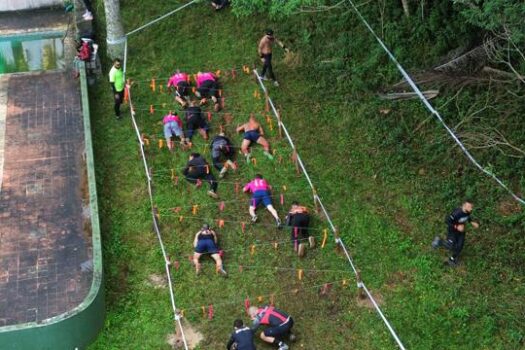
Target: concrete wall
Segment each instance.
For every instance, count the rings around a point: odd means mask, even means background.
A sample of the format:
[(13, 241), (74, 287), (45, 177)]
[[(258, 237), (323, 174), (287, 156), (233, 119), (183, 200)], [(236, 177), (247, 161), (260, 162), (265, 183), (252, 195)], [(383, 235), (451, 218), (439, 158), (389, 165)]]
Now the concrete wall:
[(61, 7), (64, 5), (63, 0), (0, 0), (0, 12), (14, 11), (19, 10), (25, 10), (36, 9), (46, 7), (60, 6)]

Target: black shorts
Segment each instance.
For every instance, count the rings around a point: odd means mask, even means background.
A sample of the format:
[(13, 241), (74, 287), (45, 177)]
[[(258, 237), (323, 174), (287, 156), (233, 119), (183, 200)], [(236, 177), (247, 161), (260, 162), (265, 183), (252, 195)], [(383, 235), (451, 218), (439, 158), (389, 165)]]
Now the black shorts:
[(199, 94), (204, 98), (216, 97), (217, 99), (219, 96), (219, 86), (217, 82), (212, 80), (205, 80), (198, 89)]
[(264, 330), (264, 335), (268, 337), (273, 337), (278, 339), (282, 339), (284, 337), (289, 334), (293, 326), (293, 320), (290, 316), (290, 319), (285, 323), (281, 324), (277, 326), (269, 327)]
[(180, 81), (177, 85), (176, 90), (177, 95), (181, 97), (187, 96), (189, 95), (190, 85), (188, 82), (184, 81)]

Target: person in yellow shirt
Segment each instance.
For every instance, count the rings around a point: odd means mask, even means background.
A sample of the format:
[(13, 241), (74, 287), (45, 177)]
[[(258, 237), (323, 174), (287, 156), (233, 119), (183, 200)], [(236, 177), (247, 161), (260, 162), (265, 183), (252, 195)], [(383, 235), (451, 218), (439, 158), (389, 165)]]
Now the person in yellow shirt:
[(120, 105), (123, 103), (124, 97), (124, 91), (125, 85), (123, 73), (121, 65), (121, 60), (117, 58), (114, 60), (113, 65), (109, 73), (109, 82), (110, 82), (114, 97), (114, 109), (117, 120), (121, 119)]

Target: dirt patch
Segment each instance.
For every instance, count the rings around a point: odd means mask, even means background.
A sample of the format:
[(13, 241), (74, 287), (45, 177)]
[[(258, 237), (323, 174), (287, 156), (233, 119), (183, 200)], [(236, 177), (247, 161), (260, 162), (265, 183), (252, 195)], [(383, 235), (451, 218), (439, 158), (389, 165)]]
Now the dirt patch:
[[(182, 318), (182, 326), (184, 330), (184, 333), (189, 349), (194, 349), (204, 338), (202, 334), (192, 327), (190, 323), (186, 319)], [(178, 325), (177, 326), (176, 333), (168, 334), (167, 339), (167, 343), (174, 349), (180, 349), (184, 348), (184, 346)]]
[(521, 212), (522, 208), (520, 204), (516, 201), (512, 199), (508, 199), (499, 203), (498, 208), (498, 213), (503, 216), (508, 216)]
[[(364, 297), (360, 297), (359, 294), (356, 299), (357, 303), (358, 306), (363, 307), (369, 309), (374, 309), (374, 306), (370, 299), (364, 294)], [(378, 306), (382, 305), (384, 301), (383, 296), (378, 292), (370, 292)]]
[(162, 288), (166, 288), (167, 286), (167, 281), (165, 277), (161, 275), (156, 274), (152, 274), (148, 276), (148, 280), (147, 284), (154, 287), (155, 289)]

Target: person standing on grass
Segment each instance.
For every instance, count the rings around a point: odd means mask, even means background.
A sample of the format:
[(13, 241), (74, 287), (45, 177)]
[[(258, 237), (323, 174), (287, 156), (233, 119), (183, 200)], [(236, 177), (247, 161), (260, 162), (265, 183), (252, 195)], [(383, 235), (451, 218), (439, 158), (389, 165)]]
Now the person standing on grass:
[(218, 247), (218, 240), (216, 232), (210, 228), (208, 224), (204, 224), (201, 229), (195, 235), (193, 244), (194, 248), (194, 253), (193, 260), (195, 267), (197, 276), (200, 272), (201, 266), (199, 261), (200, 257), (204, 254), (210, 254), (216, 263), (216, 272), (224, 276), (227, 276), (227, 272), (224, 270), (221, 256), (220, 251)]
[(315, 246), (315, 238), (309, 235), (308, 229), (310, 222), (310, 216), (307, 208), (294, 201), (286, 217), (286, 225), (291, 227), (291, 238), (294, 248), (300, 258), (303, 256), (305, 251), (305, 241), (308, 240), (311, 249)]
[(264, 36), (261, 39), (258, 46), (258, 53), (262, 63), (263, 63), (263, 68), (261, 73), (261, 77), (265, 80), (267, 80), (266, 73), (270, 79), (273, 80), (274, 86), (279, 86), (279, 84), (275, 77), (273, 70), (272, 63), (272, 52), (274, 41), (280, 46), (287, 52), (290, 52), (283, 43), (274, 37), (274, 33), (272, 29), (267, 29)]
[(194, 184), (199, 184), (203, 179), (209, 183), (210, 188), (207, 194), (213, 198), (218, 199), (219, 197), (217, 193), (218, 184), (214, 176), (211, 171), (211, 168), (205, 159), (198, 153), (191, 153), (189, 160), (183, 172), (184, 175), (187, 181)]
[(243, 192), (248, 193), (252, 193), (252, 197), (250, 201), (249, 212), (251, 217), (251, 221), (254, 223), (258, 220), (257, 216), (255, 212), (259, 204), (262, 202), (275, 219), (278, 229), (283, 228), (277, 212), (273, 206), (270, 191), (271, 187), (261, 174), (256, 174), (255, 179), (250, 182), (243, 187)]
[(124, 98), (124, 93), (125, 85), (123, 73), (121, 65), (121, 60), (117, 58), (114, 60), (113, 65), (109, 73), (109, 79), (114, 97), (114, 110), (117, 121), (121, 119), (120, 107), (123, 102)]
[[(231, 141), (223, 134), (225, 133), (221, 133), (214, 137), (212, 141), (210, 146), (212, 157), (212, 161), (215, 168), (220, 171), (219, 176), (220, 179), (224, 177), (229, 167), (235, 170), (237, 167), (233, 161), (235, 153), (235, 150)], [(221, 159), (225, 159), (225, 163), (221, 162)]]
[(236, 132), (244, 132), (243, 139), (241, 146), (241, 150), (249, 164), (251, 155), (250, 152), (250, 146), (253, 141), (259, 144), (263, 147), (265, 156), (271, 160), (273, 160), (273, 156), (270, 152), (270, 146), (268, 142), (264, 137), (264, 131), (262, 127), (256, 119), (254, 114), (251, 112), (250, 117), (248, 122), (237, 127)]
[(432, 247), (436, 249), (440, 247), (450, 250), (452, 254), (449, 258), (448, 262), (450, 266), (457, 266), (459, 260), (459, 256), (463, 248), (465, 240), (465, 225), (469, 221), (476, 230), (479, 226), (479, 223), (472, 221), (471, 216), (473, 209), (473, 205), (471, 201), (468, 200), (463, 203), (461, 207), (454, 209), (451, 214), (447, 216), (445, 221), (447, 225), (447, 237), (445, 241), (438, 236), (435, 237), (432, 243)]
[(167, 84), (167, 88), (169, 89), (173, 87), (175, 91), (175, 100), (184, 108), (188, 106), (189, 90), (190, 90), (189, 77), (186, 73), (181, 73), (178, 69), (175, 74), (170, 77)]
[(231, 336), (226, 346), (227, 350), (256, 350), (254, 342), (254, 331), (250, 328), (244, 325), (242, 319), (236, 319), (234, 322), (234, 331)]
[(267, 306), (258, 308), (253, 306), (248, 309), (249, 315), (253, 322), (252, 329), (254, 331), (261, 325), (268, 326), (260, 335), (261, 339), (267, 343), (277, 345), (279, 350), (287, 350), (290, 348), (283, 340), (287, 335), (291, 342), (295, 340), (295, 335), (292, 334), (291, 330), (294, 324), (293, 318), (283, 311), (278, 309), (273, 306)]

